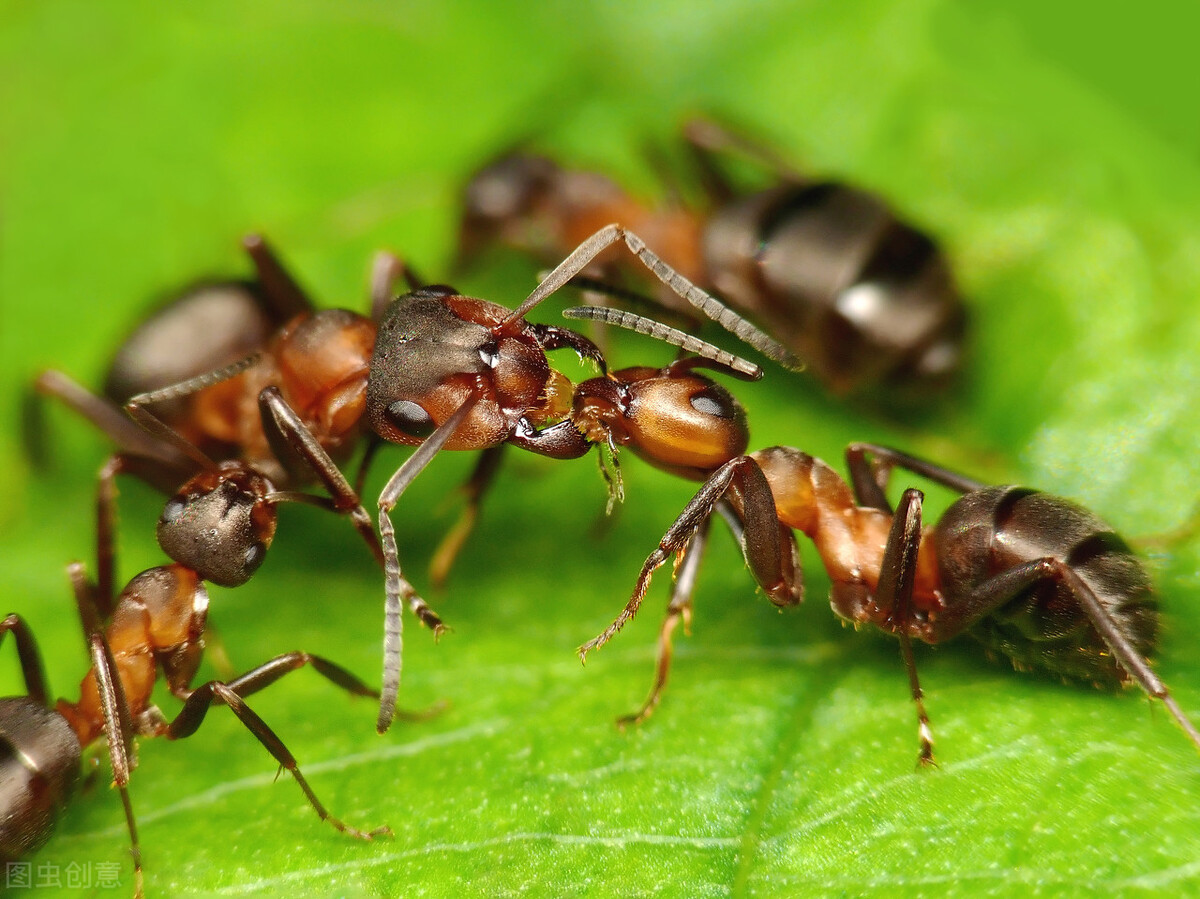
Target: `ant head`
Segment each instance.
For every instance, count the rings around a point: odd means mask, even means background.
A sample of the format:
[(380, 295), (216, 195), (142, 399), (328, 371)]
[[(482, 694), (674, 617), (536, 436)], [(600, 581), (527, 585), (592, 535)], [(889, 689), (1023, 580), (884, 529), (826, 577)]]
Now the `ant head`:
[(262, 563), (274, 535), (277, 517), (274, 505), (266, 498), (272, 489), (268, 480), (237, 462), (226, 462), (213, 471), (204, 472), (187, 482), (165, 507), (157, 528), (158, 541), (163, 551), (175, 561), (197, 572), (201, 578), (221, 586), (234, 587), (246, 582)]
[(471, 264), (477, 255), (495, 243), (500, 242), (524, 249), (538, 250), (537, 238), (533, 236), (539, 229), (539, 219), (549, 213), (548, 203), (560, 170), (556, 164), (540, 155), (514, 154), (503, 157), (480, 170), (468, 183), (464, 192), (463, 217), (455, 269), (460, 270)]

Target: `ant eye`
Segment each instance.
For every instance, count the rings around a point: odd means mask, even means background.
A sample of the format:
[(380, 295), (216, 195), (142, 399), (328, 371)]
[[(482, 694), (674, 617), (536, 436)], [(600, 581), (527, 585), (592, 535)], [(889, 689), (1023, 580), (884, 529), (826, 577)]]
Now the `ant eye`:
[(256, 542), (247, 548), (244, 555), (244, 570), (248, 573), (252, 573), (258, 569), (265, 559), (266, 551), (266, 546), (260, 542)]
[(495, 340), (491, 340), (480, 345), (478, 352), (481, 359), (489, 368), (494, 368), (498, 365), (499, 359), (499, 349), (498, 344)]
[(416, 437), (424, 437), (429, 435), (435, 428), (432, 418), (420, 405), (411, 401), (401, 400), (392, 403), (388, 406), (386, 411), (389, 418), (394, 425), (405, 434)]
[(174, 497), (166, 505), (160, 518), (161, 522), (168, 524), (173, 523), (181, 517), (187, 506), (186, 501), (180, 497)]
[(704, 415), (722, 419), (729, 419), (734, 417), (734, 411), (727, 402), (722, 402), (722, 397), (710, 390), (706, 389), (693, 394), (689, 399), (690, 405), (698, 412)]

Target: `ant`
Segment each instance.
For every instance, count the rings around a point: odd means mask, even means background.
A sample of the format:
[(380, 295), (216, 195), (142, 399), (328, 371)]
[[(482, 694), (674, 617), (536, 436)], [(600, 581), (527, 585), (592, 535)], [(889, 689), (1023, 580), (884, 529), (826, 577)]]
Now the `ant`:
[[(364, 841), (392, 834), (388, 827), (362, 831), (331, 815), (312, 790), (283, 741), (245, 702), (245, 698), (306, 665), (349, 694), (374, 697), (378, 694), (344, 668), (320, 656), (297, 651), (280, 655), (236, 678), (191, 686), (203, 654), (209, 599), (203, 580), (243, 582), (265, 553), (275, 530), (275, 509), (266, 479), (252, 472), (245, 481), (224, 476), (220, 488), (211, 492), (205, 509), (189, 509), (183, 499), (171, 500), (160, 524), (160, 534), (191, 535), (191, 542), (201, 549), (196, 567), (176, 562), (142, 571), (114, 598), (110, 585), (89, 583), (84, 567), (76, 562), (68, 568), (91, 660), (77, 703), (62, 699), (52, 707), (33, 633), (21, 616), (12, 613), (0, 622), (0, 640), (11, 631), (16, 641), (27, 695), (0, 700), (0, 744), (4, 748), (0, 776), (0, 858), (14, 861), (38, 849), (50, 836), (56, 819), (79, 781), (82, 750), (104, 735), (125, 814), (135, 869), (135, 895), (142, 896), (142, 859), (128, 785), (136, 761), (132, 741), (136, 735), (183, 739), (197, 732), (212, 704), (226, 705), (282, 767), (290, 771), (319, 817), (341, 832)], [(185, 705), (171, 721), (150, 700), (159, 676)], [(99, 557), (112, 560), (113, 548), (101, 546)]]
[[(580, 657), (604, 645), (636, 614), (654, 573), (673, 553), (681, 553), (680, 574), (660, 631), (656, 679), (643, 707), (619, 723), (641, 723), (658, 704), (669, 674), (672, 632), (680, 620), (689, 625), (696, 564), (713, 510), (730, 518), (753, 576), (775, 606), (792, 606), (803, 600), (803, 580), (792, 528), (811, 538), (832, 582), (831, 603), (835, 613), (856, 624), (869, 624), (898, 637), (918, 716), (921, 765), (933, 764), (933, 740), (911, 644), (914, 637), (932, 645), (966, 633), (1022, 669), (1038, 668), (1069, 680), (1116, 688), (1133, 679), (1149, 696), (1160, 699), (1199, 750), (1200, 734), (1145, 660), (1155, 645), (1158, 615), (1150, 577), (1127, 544), (1094, 514), (1067, 500), (1023, 487), (988, 485), (891, 448), (856, 442), (846, 450), (850, 487), (823, 461), (790, 447), (777, 446), (733, 458), (716, 469), (674, 522), (644, 565), (626, 607), (605, 631), (579, 648)], [(923, 491), (909, 487), (894, 512), (884, 492), (896, 467), (962, 494), (933, 527), (922, 526)]]
[[(499, 243), (552, 259), (606, 221), (621, 221), (643, 235), (690, 280), (753, 317), (806, 363), (834, 394), (860, 393), (880, 386), (891, 396), (921, 398), (951, 381), (960, 367), (966, 315), (948, 263), (932, 239), (903, 220), (877, 196), (846, 184), (804, 178), (767, 150), (708, 121), (694, 121), (685, 128), (684, 139), (698, 167), (708, 202), (698, 207), (648, 205), (597, 173), (563, 169), (547, 158), (525, 154), (509, 154), (478, 172), (465, 188), (459, 259), (468, 264), (487, 245)], [(768, 189), (748, 194), (735, 189), (718, 159), (728, 153), (748, 157), (769, 170), (777, 183)], [(579, 286), (598, 286), (587, 278)], [(625, 291), (606, 290), (629, 298)]]

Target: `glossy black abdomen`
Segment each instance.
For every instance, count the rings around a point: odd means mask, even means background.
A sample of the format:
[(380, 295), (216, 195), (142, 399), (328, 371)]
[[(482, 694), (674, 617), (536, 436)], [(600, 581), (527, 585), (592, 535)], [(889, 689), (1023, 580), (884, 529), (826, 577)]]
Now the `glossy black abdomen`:
[[(1094, 514), (1064, 499), (1017, 487), (994, 487), (965, 495), (948, 510), (936, 528), (944, 597), (949, 605), (968, 601), (979, 585), (1000, 573), (1043, 558), (1059, 559), (1076, 572), (1141, 657), (1153, 653), (1157, 630), (1157, 606), (1149, 575), (1125, 542)], [(1012, 659), (1017, 667), (1042, 669), (1067, 678), (1115, 687), (1126, 679), (1074, 592), (1064, 583), (1043, 580), (1023, 590), (981, 618), (968, 632), (989, 648)]]

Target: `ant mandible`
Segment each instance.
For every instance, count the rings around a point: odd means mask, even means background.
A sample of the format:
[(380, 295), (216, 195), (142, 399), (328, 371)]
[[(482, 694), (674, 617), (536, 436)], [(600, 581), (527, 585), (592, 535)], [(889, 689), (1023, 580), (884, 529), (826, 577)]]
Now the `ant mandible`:
[[(751, 316), (805, 361), (816, 376), (835, 394), (860, 393), (882, 387), (888, 395), (926, 403), (932, 389), (944, 387), (960, 369), (966, 317), (948, 262), (931, 238), (898, 217), (878, 196), (841, 183), (804, 178), (770, 151), (703, 119), (685, 127), (685, 137), (708, 197), (707, 208), (646, 204), (597, 173), (563, 169), (547, 158), (523, 154), (507, 155), (478, 172), (465, 188), (459, 257), (465, 265), (493, 242), (535, 253), (545, 262), (555, 259), (605, 221), (619, 221), (632, 227), (688, 278)], [(721, 155), (748, 156), (772, 173), (776, 186), (748, 194), (735, 190), (720, 162)], [(612, 272), (607, 264), (596, 273)]]
[[(1159, 699), (1199, 750), (1200, 734), (1146, 661), (1156, 642), (1158, 615), (1150, 577), (1126, 543), (1095, 515), (1070, 501), (1023, 487), (990, 486), (888, 447), (855, 443), (845, 452), (853, 491), (827, 464), (791, 447), (776, 446), (730, 460), (715, 471), (674, 522), (645, 563), (626, 608), (605, 631), (579, 648), (580, 657), (605, 644), (638, 611), (654, 571), (675, 553), (683, 553), (682, 572), (660, 632), (656, 680), (643, 707), (620, 723), (644, 721), (659, 701), (669, 673), (672, 632), (680, 620), (690, 621), (696, 555), (693, 534), (702, 538), (713, 511), (728, 512), (755, 580), (778, 607), (798, 604), (803, 598), (802, 573), (791, 528), (811, 538), (831, 579), (831, 605), (839, 616), (897, 635), (918, 715), (921, 765), (933, 762), (933, 740), (911, 644), (914, 638), (933, 644), (967, 633), (993, 651), (1009, 657), (1017, 668), (1038, 668), (1067, 679), (1112, 687), (1134, 680), (1149, 696)], [(884, 492), (894, 468), (906, 470), (962, 494), (933, 527), (922, 526), (922, 491), (907, 488), (894, 512)]]

